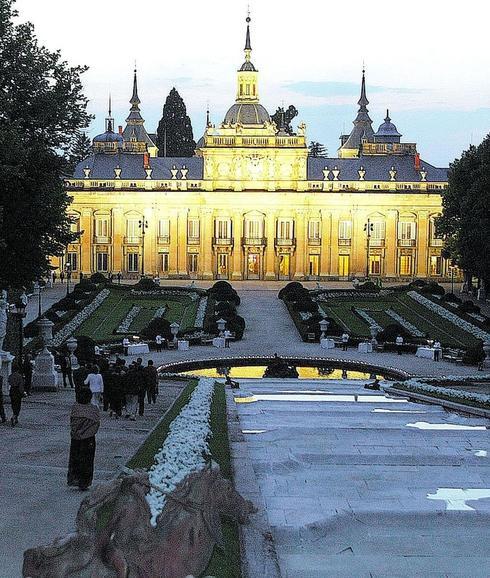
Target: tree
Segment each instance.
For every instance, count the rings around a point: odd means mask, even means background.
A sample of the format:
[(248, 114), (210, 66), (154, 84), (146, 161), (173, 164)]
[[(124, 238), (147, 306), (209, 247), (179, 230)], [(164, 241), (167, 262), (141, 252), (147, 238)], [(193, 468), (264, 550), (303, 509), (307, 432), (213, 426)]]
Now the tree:
[(186, 105), (176, 89), (173, 87), (166, 99), (161, 120), (160, 120), (157, 131), (157, 144), (160, 156), (175, 157), (191, 157), (194, 155), (196, 144), (193, 138), (193, 132), (190, 119), (186, 112)]
[(448, 187), (442, 194), (443, 213), (436, 223), (437, 232), (445, 238), (444, 253), (449, 257), (464, 271), (466, 276), (475, 276), (480, 279), (483, 289), (488, 288), (490, 280), (490, 134), (483, 141), (478, 147), (472, 146), (450, 165)]
[(86, 111), (87, 100), (83, 95), (80, 77), (86, 67), (70, 67), (62, 60), (59, 52), (51, 52), (38, 44), (32, 23), (14, 24), (13, 19), (17, 14), (13, 7), (13, 0), (0, 0), (0, 128), (0, 205), (3, 209), (3, 233), (5, 248), (2, 252), (0, 272), (0, 287), (25, 286), (48, 271), (50, 255), (60, 254), (74, 237), (70, 230), (70, 221), (66, 213), (70, 200), (64, 189), (62, 177), (67, 168), (67, 154), (74, 147), (77, 131), (87, 126), (91, 118)]
[(91, 145), (91, 140), (87, 136), (85, 132), (81, 131), (77, 131), (73, 144), (69, 152), (68, 159), (68, 165), (71, 173), (79, 162), (85, 159), (90, 155), (92, 150)]
[(316, 141), (311, 141), (309, 146), (308, 149), (308, 156), (309, 156), (317, 158), (324, 158), (328, 157), (328, 151), (326, 147), (322, 144)]
[(275, 123), (278, 128), (284, 130), (289, 136), (294, 134), (291, 123), (294, 118), (298, 115), (298, 110), (291, 104), (286, 111), (283, 107), (278, 107), (275, 113), (271, 117), (272, 121)]

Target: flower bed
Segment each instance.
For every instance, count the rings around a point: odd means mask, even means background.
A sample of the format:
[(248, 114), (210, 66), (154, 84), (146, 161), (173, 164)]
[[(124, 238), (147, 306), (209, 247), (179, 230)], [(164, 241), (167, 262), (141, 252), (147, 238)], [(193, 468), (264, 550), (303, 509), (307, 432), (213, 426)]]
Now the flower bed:
[(382, 327), (372, 318), (366, 310), (359, 308), (354, 308), (355, 313), (359, 315), (362, 319), (368, 323), (369, 327), (373, 327), (377, 329), (378, 331), (382, 331)]
[(196, 314), (195, 325), (196, 328), (203, 328), (208, 301), (208, 297), (207, 296), (205, 297), (201, 297)]
[(143, 307), (137, 306), (132, 306), (126, 316), (120, 324), (116, 330), (116, 333), (120, 333), (125, 334), (129, 332), (129, 329), (134, 320), (138, 315)]
[(466, 321), (457, 315), (449, 311), (444, 307), (423, 296), (415, 291), (410, 291), (406, 294), (412, 299), (444, 318), (463, 330), (484, 341), (490, 341), (490, 334), (485, 331)]
[(54, 335), (51, 345), (54, 347), (59, 347), (65, 340), (69, 338), (78, 327), (96, 310), (109, 295), (110, 293), (109, 289), (103, 289), (94, 299), (94, 300), (81, 311), (59, 331)]
[(424, 333), (420, 331), (417, 327), (408, 321), (403, 317), (397, 313), (392, 309), (388, 309), (384, 312), (393, 319), (409, 332), (412, 336), (417, 337), (424, 337)]
[(197, 386), (192, 394), (189, 402), (170, 425), (169, 432), (162, 447), (155, 456), (155, 463), (150, 469), (149, 475), (151, 483), (161, 489), (152, 488), (147, 496), (147, 500), (151, 510), (151, 524), (156, 527), (156, 520), (165, 505), (166, 494), (175, 489), (178, 483), (191, 473), (202, 469), (206, 464), (205, 456), (210, 454), (208, 442), (211, 432), (210, 420), (211, 412), (211, 405), (214, 388), (214, 379), (206, 378), (200, 378)]

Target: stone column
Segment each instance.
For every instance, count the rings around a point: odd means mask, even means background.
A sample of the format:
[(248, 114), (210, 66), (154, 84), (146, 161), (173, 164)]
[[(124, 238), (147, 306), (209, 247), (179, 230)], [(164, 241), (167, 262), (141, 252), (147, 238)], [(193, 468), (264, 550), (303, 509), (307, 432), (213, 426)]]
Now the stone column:
[(113, 273), (123, 272), (125, 268), (123, 260), (123, 248), (125, 232), (125, 222), (122, 207), (114, 207), (112, 211), (112, 269)]
[(209, 208), (205, 208), (201, 210), (200, 225), (201, 231), (200, 238), (202, 273), (202, 278), (210, 280), (214, 278), (213, 269), (213, 259), (212, 240), (214, 223), (213, 220), (213, 210)]
[(274, 212), (268, 212), (266, 216), (265, 229), (265, 236), (267, 240), (265, 267), (265, 274), (264, 276), (265, 280), (276, 280), (276, 269), (275, 265), (276, 261), (275, 248), (276, 222), (276, 216)]
[(414, 272), (415, 276), (424, 278), (428, 276), (428, 239), (429, 213), (426, 211), (418, 211), (417, 228), (416, 264), (416, 268)]
[(366, 234), (364, 231), (364, 225), (367, 221), (367, 217), (355, 209), (352, 212), (352, 227), (351, 250), (351, 270), (352, 274), (358, 277), (363, 277), (366, 272), (366, 248)]
[(321, 238), (320, 269), (320, 278), (325, 279), (333, 273), (331, 254), (334, 244), (337, 240), (333, 238), (331, 227), (332, 216), (330, 212), (324, 209), (321, 209), (321, 230), (320, 234)]
[[(177, 265), (178, 257), (178, 247), (179, 243), (178, 230), (178, 211), (174, 209), (170, 211), (170, 223), (169, 227), (170, 231), (169, 260), (169, 277), (173, 278), (177, 277), (178, 271)], [(186, 243), (186, 240), (183, 241)]]
[[(187, 225), (188, 209), (182, 209), (178, 211), (178, 225), (177, 266), (178, 276), (188, 276), (187, 267)], [(202, 234), (201, 228), (202, 226), (202, 221), (200, 224), (200, 234)]]
[(93, 211), (89, 208), (83, 208), (81, 211), (80, 226), (80, 230), (83, 230), (83, 234), (81, 237), (82, 248), (81, 249), (81, 263), (80, 270), (85, 275), (90, 275), (92, 271), (93, 235)]
[(243, 222), (244, 218), (242, 212), (235, 212), (233, 215), (233, 221), (232, 225), (233, 231), (233, 253), (231, 279), (234, 280), (243, 280), (243, 250), (242, 246), (243, 226)]
[(305, 259), (306, 241), (305, 237), (306, 233), (305, 228), (305, 210), (301, 209), (296, 211), (296, 263), (295, 272), (293, 278), (296, 280), (303, 280), (305, 277)]

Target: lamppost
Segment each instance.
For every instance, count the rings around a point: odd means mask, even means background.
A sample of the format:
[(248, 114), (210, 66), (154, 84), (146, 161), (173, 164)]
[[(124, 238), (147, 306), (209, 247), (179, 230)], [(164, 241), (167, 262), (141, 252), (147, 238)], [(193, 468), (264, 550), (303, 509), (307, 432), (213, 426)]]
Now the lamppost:
[(69, 291), (71, 276), (71, 265), (68, 261), (65, 265), (66, 276), (67, 290), (66, 294), (67, 296), (69, 295)]
[(37, 283), (38, 297), (38, 318), (40, 319), (42, 315), (42, 292), (41, 279), (38, 279)]
[(143, 278), (145, 273), (144, 272), (144, 262), (145, 240), (145, 234), (147, 227), (148, 229), (148, 224), (147, 220), (144, 218), (139, 220), (139, 228), (141, 229), (142, 239), (142, 258), (141, 273), (141, 277)]
[(224, 336), (224, 332), (227, 321), (222, 318), (216, 321), (219, 332), (219, 336), (222, 337)]
[(369, 279), (369, 264), (370, 244), (370, 240), (371, 234), (374, 228), (374, 224), (370, 222), (369, 218), (364, 226), (364, 230), (366, 233), (366, 278)]
[(180, 328), (180, 325), (176, 322), (172, 322), (174, 323), (170, 324), (170, 329), (173, 336), (173, 342), (176, 343), (177, 341), (177, 335)]
[(27, 299), (24, 292), (12, 307), (11, 309), (11, 313), (18, 321), (18, 336), (19, 346), (18, 357), (17, 361), (20, 368), (22, 367), (23, 349), (23, 320), (26, 316), (26, 304)]
[(325, 339), (327, 334), (329, 323), (329, 322), (326, 318), (323, 319), (319, 321), (320, 329), (321, 333), (320, 340)]

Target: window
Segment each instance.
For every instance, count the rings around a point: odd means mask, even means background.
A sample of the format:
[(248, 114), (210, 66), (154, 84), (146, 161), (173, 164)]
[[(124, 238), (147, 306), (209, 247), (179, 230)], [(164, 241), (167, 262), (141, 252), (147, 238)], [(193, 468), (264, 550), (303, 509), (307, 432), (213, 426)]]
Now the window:
[(246, 220), (246, 236), (249, 238), (258, 239), (262, 237), (262, 229), (261, 225), (262, 225), (261, 221), (257, 219)]
[(73, 215), (71, 215), (70, 218), (70, 231), (73, 233), (78, 233), (79, 231), (79, 226), (80, 222), (77, 216)]
[(349, 275), (350, 256), (348, 255), (339, 255), (338, 271), (339, 277), (348, 277)]
[(69, 267), (69, 269), (73, 272), (78, 270), (78, 254), (75, 252), (68, 252), (66, 255), (66, 263)]
[(98, 272), (107, 272), (108, 270), (108, 253), (104, 253), (100, 252), (96, 254), (96, 268)]
[(385, 222), (383, 221), (370, 221), (371, 226), (372, 224), (371, 231), (371, 239), (375, 239), (384, 240), (385, 238)]
[(158, 236), (161, 237), (165, 238), (169, 238), (170, 236), (170, 223), (169, 219), (160, 219), (159, 222)]
[(247, 96), (250, 95), (250, 84), (247, 83), (246, 86), (246, 94)]
[(412, 269), (413, 259), (411, 255), (401, 255), (399, 258), (399, 272), (400, 276), (411, 276), (412, 274)]
[(430, 220), (429, 224), (430, 234), (430, 244), (433, 246), (440, 246), (443, 244), (443, 240), (442, 236), (437, 234), (436, 226), (436, 222), (438, 217), (432, 217)]
[(288, 239), (288, 240), (293, 238), (293, 221), (290, 219), (279, 219), (277, 223), (277, 238), (280, 239)]
[(352, 222), (350, 221), (339, 221), (339, 239), (349, 239), (350, 241), (352, 234)]
[(227, 239), (231, 238), (231, 223), (229, 219), (225, 218), (220, 218), (215, 220), (215, 234), (216, 238), (221, 239)]
[(160, 271), (166, 274), (169, 270), (169, 254), (167, 253), (161, 253), (159, 254), (160, 258)]
[(97, 218), (95, 221), (95, 233), (96, 237), (108, 237), (109, 235), (109, 221), (108, 217), (104, 217), (102, 218)]
[(130, 253), (127, 255), (128, 261), (128, 272), (138, 272), (139, 270), (139, 255), (136, 253)]
[(369, 258), (369, 269), (370, 275), (378, 276), (381, 275), (381, 256), (379, 255), (370, 255)]
[(195, 218), (193, 218), (188, 220), (188, 239), (199, 239), (199, 220)]
[(189, 255), (188, 253), (188, 272), (191, 273), (197, 273), (198, 269), (198, 254), (194, 253), (190, 253)]
[(398, 224), (398, 240), (414, 240), (416, 236), (416, 226), (415, 222), (411, 221), (400, 221)]
[(434, 255), (430, 257), (430, 275), (433, 276), (442, 276), (443, 274), (443, 258), (439, 255)]
[(217, 273), (221, 278), (223, 277), (227, 277), (228, 273), (228, 257), (229, 257), (227, 253), (219, 253), (218, 255), (217, 268)]
[(309, 273), (308, 273), (310, 277), (317, 277), (319, 274), (319, 255), (314, 254), (310, 254), (309, 257)]
[(310, 220), (308, 224), (308, 238), (311, 239), (320, 239), (320, 221), (318, 220)]
[(135, 243), (139, 242), (140, 233), (139, 224), (139, 219), (128, 219), (126, 223), (126, 231), (127, 241), (131, 243)]

